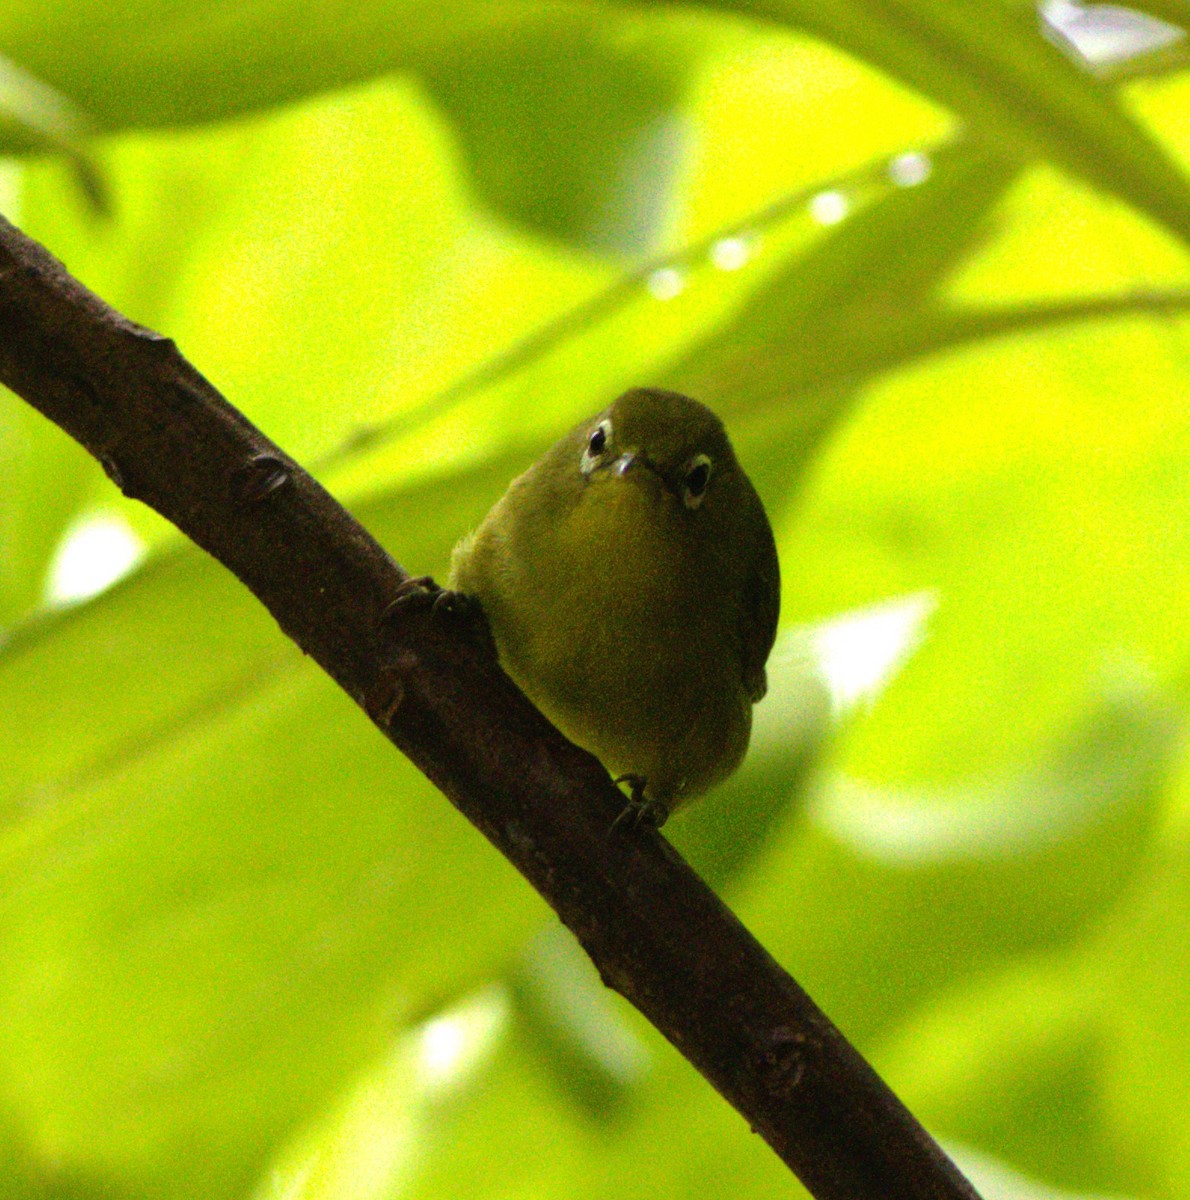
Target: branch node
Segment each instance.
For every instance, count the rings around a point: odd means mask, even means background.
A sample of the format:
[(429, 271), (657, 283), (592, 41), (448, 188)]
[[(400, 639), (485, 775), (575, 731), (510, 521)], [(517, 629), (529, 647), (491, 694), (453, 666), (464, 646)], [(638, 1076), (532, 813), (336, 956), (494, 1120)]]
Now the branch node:
[(807, 1039), (805, 1034), (786, 1025), (780, 1025), (772, 1030), (769, 1037), (770, 1047), (764, 1054), (765, 1073), (770, 1090), (773, 1094), (789, 1098), (801, 1082), (806, 1069), (806, 1062), (804, 1050)]
[(363, 700), (365, 710), (374, 723), (384, 731), (390, 730), (397, 712), (405, 697), (405, 685), (403, 677), (408, 668), (399, 662), (380, 667), (375, 681)]
[[(200, 410), (211, 402), (213, 391), (200, 376), (197, 383), (193, 380), (182, 376), (170, 380), (170, 385), (175, 395), (188, 405)], [(190, 366), (179, 355), (178, 360), (185, 368)], [(176, 354), (176, 349), (170, 341), (170, 354)]]
[(245, 503), (257, 503), (290, 482), (291, 477), (288, 469), (278, 456), (270, 454), (256, 454), (233, 473), (232, 482), (232, 492), (237, 499)]
[(150, 348), (158, 355), (165, 357), (177, 352), (176, 344), (172, 338), (147, 327), (128, 321), (125, 325), (125, 329), (137, 342), (145, 345)]
[(123, 495), (128, 495), (127, 484), (124, 474), (110, 450), (102, 450), (97, 453), (97, 458), (105, 474)]

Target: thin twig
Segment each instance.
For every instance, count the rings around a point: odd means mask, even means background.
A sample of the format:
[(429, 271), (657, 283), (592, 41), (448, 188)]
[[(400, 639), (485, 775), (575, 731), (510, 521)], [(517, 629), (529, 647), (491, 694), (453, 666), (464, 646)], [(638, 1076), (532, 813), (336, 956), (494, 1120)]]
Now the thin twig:
[(801, 989), (654, 830), (608, 836), (623, 799), (596, 760), (563, 739), (501, 673), (481, 625), (427, 610), (386, 622), (385, 608), (406, 576), (373, 539), (320, 485), (233, 409), (167, 340), (130, 322), (83, 288), (46, 252), (0, 217), (0, 379), (92, 451), (124, 493), (149, 503), (236, 574), (269, 609), (284, 630), (361, 705), (376, 724), (522, 872), (589, 952), (605, 981), (639, 1008), (770, 1144), (819, 1200), (977, 1200), (976, 1193), (918, 1123)]
[[(373, 424), (357, 428), (314, 466), (315, 471), (337, 467), (358, 453), (372, 451), (379, 446), (419, 431), (452, 410), (455, 406), (508, 379), (618, 313), (644, 293), (651, 275), (666, 269), (686, 273), (707, 262), (714, 245), (730, 238), (751, 239), (807, 210), (810, 199), (825, 191), (845, 191), (852, 203), (866, 200), (881, 188), (889, 189), (889, 156), (881, 155), (833, 176), (801, 186), (769, 202), (742, 219), (735, 220), (678, 248), (650, 256), (589, 296), (552, 317), (415, 406)], [(922, 148), (933, 168), (964, 145), (961, 138), (948, 136)]]

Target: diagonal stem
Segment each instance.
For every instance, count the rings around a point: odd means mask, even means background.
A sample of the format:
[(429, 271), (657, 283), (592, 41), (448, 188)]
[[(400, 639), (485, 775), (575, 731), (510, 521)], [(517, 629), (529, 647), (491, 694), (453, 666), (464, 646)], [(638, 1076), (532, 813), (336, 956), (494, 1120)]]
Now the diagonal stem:
[(333, 497), (226, 402), (168, 340), (130, 322), (85, 289), (49, 254), (0, 217), (0, 380), (91, 450), (123, 492), (154, 507), (237, 575), (272, 613), (286, 633), (349, 693), (379, 727), (524, 874), (588, 951), (605, 982), (638, 1007), (767, 1141), (819, 1200), (979, 1200), (969, 1183), (839, 1031), (654, 829), (607, 835), (624, 800), (595, 759), (562, 739), (499, 669), (481, 624), (424, 609), (383, 620), (389, 602), (407, 576)]

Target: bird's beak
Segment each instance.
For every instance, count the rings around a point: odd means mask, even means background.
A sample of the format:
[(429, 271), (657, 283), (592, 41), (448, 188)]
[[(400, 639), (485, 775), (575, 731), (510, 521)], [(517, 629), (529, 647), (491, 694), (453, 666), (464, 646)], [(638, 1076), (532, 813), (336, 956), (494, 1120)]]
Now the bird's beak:
[(614, 473), (619, 477), (623, 477), (631, 470), (644, 470), (652, 473), (661, 478), (662, 472), (658, 465), (645, 454), (636, 448), (625, 452), (617, 458), (613, 464)]
[(615, 461), (613, 469), (616, 476), (621, 477), (627, 474), (632, 467), (640, 462), (638, 452), (634, 451), (630, 451), (623, 454)]
[(645, 472), (654, 476), (661, 487), (672, 492), (673, 488), (666, 475), (658, 465), (644, 453), (637, 449), (624, 452), (610, 465), (615, 478), (625, 478), (631, 472), (635, 475)]

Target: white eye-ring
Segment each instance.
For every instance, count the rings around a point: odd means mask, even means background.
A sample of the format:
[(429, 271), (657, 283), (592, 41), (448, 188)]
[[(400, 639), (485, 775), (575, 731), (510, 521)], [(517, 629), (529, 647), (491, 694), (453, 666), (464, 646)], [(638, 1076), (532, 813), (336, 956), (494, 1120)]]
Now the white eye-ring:
[(683, 480), (683, 500), (687, 508), (696, 509), (702, 504), (711, 476), (713, 464), (711, 458), (703, 453), (693, 457), (686, 468)]
[(580, 466), (584, 475), (589, 475), (600, 463), (611, 439), (611, 421), (606, 419), (599, 423), (589, 436), (585, 447)]

